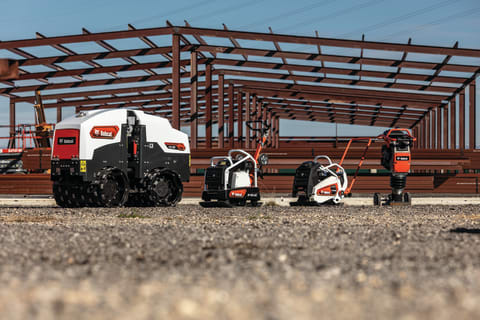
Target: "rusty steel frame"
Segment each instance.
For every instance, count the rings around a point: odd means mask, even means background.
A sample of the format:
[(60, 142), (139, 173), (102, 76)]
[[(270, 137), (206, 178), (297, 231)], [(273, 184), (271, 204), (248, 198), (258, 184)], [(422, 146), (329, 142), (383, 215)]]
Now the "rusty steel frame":
[[(168, 22), (167, 27), (140, 29), (128, 24), (128, 30), (94, 33), (83, 28), (83, 34), (51, 37), (37, 33), (37, 38), (0, 42), (0, 50), (6, 50), (20, 57), (13, 62), (18, 68), (18, 77), (1, 81), (0, 94), (10, 98), (10, 125), (15, 123), (15, 112), (20, 102), (34, 103), (34, 92), (41, 89), (46, 108), (56, 108), (57, 121), (62, 120), (62, 108), (72, 106), (79, 110), (128, 107), (137, 108), (169, 118), (173, 127), (190, 126), (192, 149), (198, 148), (198, 125), (205, 125), (205, 148), (213, 148), (212, 124), (218, 123), (217, 147), (254, 147), (256, 135), (242, 125), (246, 120), (268, 119), (272, 125), (270, 147), (280, 148), (279, 119), (286, 119), (392, 127), (399, 126), (411, 128), (418, 137), (416, 147), (441, 150), (456, 149), (456, 132), (458, 128), (460, 149), (465, 149), (465, 136), (469, 136), (469, 149), (476, 149), (476, 126), (475, 81), (480, 73), (480, 66), (449, 62), (455, 57), (480, 57), (480, 49), (459, 48), (457, 43), (451, 47), (429, 46), (412, 44), (410, 39), (407, 44), (328, 38), (277, 34), (270, 29), (268, 33), (229, 30), (224, 23), (223, 29), (194, 28), (185, 21), (185, 26), (175, 26)], [(117, 50), (109, 41), (139, 38), (147, 47)], [(103, 48), (105, 52), (78, 53), (68, 46), (75, 43), (94, 43)], [(33, 47), (50, 46), (60, 53), (47, 57), (38, 57), (28, 51)], [(401, 58), (366, 56), (365, 50), (402, 52)], [(336, 47), (360, 50), (360, 54), (327, 54), (323, 47)], [(312, 52), (284, 50), (283, 43), (312, 46)], [(407, 58), (409, 53), (435, 55), (442, 58), (434, 61)], [(232, 45), (212, 45), (206, 40), (213, 37), (226, 39)], [(170, 45), (159, 46), (153, 36), (170, 37)], [(255, 41), (271, 42), (273, 49), (262, 49), (256, 45), (249, 45)], [(465, 119), (465, 90), (469, 93), (469, 120)], [(65, 64), (82, 62), (88, 66), (79, 68), (67, 68)], [(163, 57), (153, 62), (142, 62), (141, 57)], [(103, 64), (109, 59), (122, 59), (123, 64)], [(28, 68), (39, 66), (48, 71), (28, 72)], [(88, 79), (89, 75), (102, 75), (103, 79)], [(123, 75), (124, 72), (135, 72), (139, 75)], [(469, 131), (465, 132), (465, 121), (468, 121)], [(459, 104), (459, 112), (454, 108), (457, 100)], [(416, 69), (422, 72), (405, 71)]]

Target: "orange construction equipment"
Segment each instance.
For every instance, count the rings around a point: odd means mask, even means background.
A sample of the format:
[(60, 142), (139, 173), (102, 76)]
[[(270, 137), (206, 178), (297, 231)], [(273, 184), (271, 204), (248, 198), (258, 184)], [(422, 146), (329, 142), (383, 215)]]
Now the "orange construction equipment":
[(44, 107), (40, 93), (40, 91), (36, 91), (35, 97), (36, 101), (34, 105), (35, 112), (36, 132), (35, 143), (36, 147), (41, 148), (51, 148), (50, 140), (53, 130), (53, 126), (47, 123), (45, 114)]

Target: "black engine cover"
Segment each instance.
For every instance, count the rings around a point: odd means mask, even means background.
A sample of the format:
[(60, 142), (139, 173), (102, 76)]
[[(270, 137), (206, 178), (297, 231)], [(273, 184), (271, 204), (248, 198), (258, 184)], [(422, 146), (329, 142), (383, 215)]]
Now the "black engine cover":
[(205, 174), (205, 182), (207, 190), (224, 190), (225, 177), (225, 173), (226, 167), (224, 166), (211, 166), (206, 169)]

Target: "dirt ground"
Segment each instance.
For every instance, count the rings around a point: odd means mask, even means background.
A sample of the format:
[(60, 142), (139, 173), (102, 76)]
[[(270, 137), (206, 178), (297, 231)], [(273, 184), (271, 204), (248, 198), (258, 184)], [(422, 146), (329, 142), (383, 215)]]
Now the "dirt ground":
[(352, 207), (295, 208), (277, 207), (221, 209), (206, 209), (195, 206), (180, 206), (175, 208), (68, 209), (52, 208), (0, 208), (0, 319), (81, 319), (317, 319), (321, 318), (350, 319), (479, 319), (480, 312), (480, 206), (421, 206), (388, 208)]

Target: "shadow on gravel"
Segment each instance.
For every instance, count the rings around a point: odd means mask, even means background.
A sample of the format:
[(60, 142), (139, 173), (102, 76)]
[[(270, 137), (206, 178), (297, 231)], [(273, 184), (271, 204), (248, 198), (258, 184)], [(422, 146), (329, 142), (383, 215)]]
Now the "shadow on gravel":
[(454, 233), (458, 233), (475, 234), (480, 234), (480, 229), (476, 229), (460, 228), (454, 228), (456, 229), (451, 229), (450, 232)]

